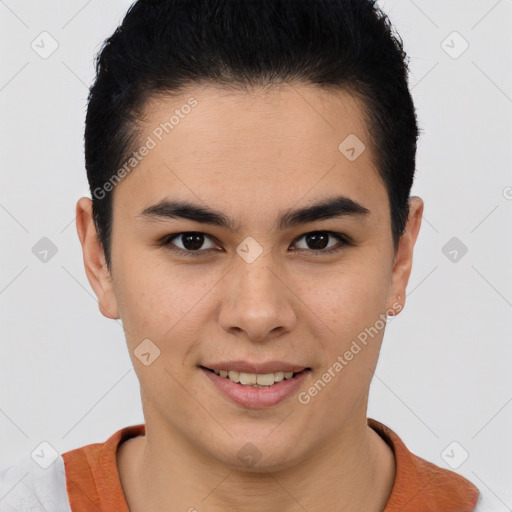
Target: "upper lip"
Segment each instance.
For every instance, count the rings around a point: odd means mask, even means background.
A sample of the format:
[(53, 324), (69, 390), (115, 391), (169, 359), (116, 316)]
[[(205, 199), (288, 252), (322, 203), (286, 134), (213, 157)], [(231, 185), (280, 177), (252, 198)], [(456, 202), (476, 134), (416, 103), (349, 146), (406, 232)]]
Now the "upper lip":
[(242, 372), (246, 373), (265, 374), (277, 372), (292, 372), (297, 373), (309, 367), (281, 361), (269, 361), (261, 363), (244, 361), (221, 361), (216, 363), (209, 363), (202, 365), (204, 368), (215, 370), (222, 370)]

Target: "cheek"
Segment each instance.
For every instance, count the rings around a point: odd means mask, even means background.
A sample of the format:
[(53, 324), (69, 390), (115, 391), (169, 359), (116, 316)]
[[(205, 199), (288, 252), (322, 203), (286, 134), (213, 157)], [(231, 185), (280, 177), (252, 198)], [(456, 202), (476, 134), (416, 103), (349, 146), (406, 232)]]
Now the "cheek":
[[(378, 267), (363, 265), (359, 267), (352, 266), (336, 271), (330, 272), (328, 276), (317, 276), (316, 284), (303, 287), (302, 295), (303, 301), (307, 306), (312, 318), (325, 325), (325, 332), (328, 337), (336, 336), (339, 341), (347, 341), (349, 337), (356, 336), (363, 329), (374, 323), (381, 313), (386, 312), (389, 276)], [(311, 281), (316, 281), (313, 277)]]
[(202, 326), (198, 319), (210, 290), (214, 287), (218, 279), (205, 277), (195, 278), (178, 268), (166, 264), (162, 257), (151, 262), (151, 258), (140, 256), (145, 263), (139, 265), (139, 260), (135, 257), (124, 259), (117, 275), (117, 293), (121, 316), (129, 345), (133, 348), (145, 338), (152, 339), (162, 352), (178, 354), (186, 350), (185, 340), (192, 339)]
[[(386, 324), (386, 298), (388, 275), (376, 269), (359, 270), (352, 268), (341, 273), (336, 273), (326, 280), (323, 287), (310, 287), (303, 289), (303, 300), (308, 306), (307, 310), (309, 326), (315, 325), (315, 338), (318, 350), (321, 354), (321, 367), (310, 390), (312, 399), (328, 413), (325, 423), (336, 428), (339, 423), (367, 392), (377, 361)], [(336, 402), (336, 408), (331, 406)]]

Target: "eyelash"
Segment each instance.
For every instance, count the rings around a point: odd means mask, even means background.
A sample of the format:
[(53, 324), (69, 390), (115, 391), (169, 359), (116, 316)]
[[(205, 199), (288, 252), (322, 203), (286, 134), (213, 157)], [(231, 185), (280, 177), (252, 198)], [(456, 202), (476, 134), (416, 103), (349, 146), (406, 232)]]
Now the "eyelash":
[[(171, 241), (182, 235), (193, 234), (204, 235), (206, 238), (215, 239), (205, 233), (194, 231), (190, 231), (188, 232), (183, 232), (166, 235), (165, 237), (160, 240), (160, 245), (165, 247), (169, 250), (181, 256), (192, 257), (201, 257), (207, 250), (186, 251), (173, 245)], [(319, 230), (306, 233), (296, 238), (294, 242), (299, 240), (310, 234), (324, 233), (332, 236), (343, 244), (340, 246), (335, 246), (328, 249), (314, 250), (300, 249), (297, 251), (308, 251), (312, 253), (316, 256), (319, 256), (333, 253), (341, 250), (346, 246), (351, 246), (353, 244), (349, 237), (341, 233), (323, 230)]]

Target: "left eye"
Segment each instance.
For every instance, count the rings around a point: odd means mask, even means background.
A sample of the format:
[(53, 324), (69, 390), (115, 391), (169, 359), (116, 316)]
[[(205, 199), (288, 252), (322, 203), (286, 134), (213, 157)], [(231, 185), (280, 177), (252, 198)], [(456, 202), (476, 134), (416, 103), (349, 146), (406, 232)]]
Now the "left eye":
[[(303, 235), (299, 238), (297, 240), (304, 238), (306, 243), (313, 246), (313, 252), (319, 253), (321, 254), (333, 252), (340, 249), (345, 245), (349, 245), (348, 239), (343, 234), (326, 231), (315, 231)], [(338, 242), (338, 247), (336, 244), (328, 246), (328, 241), (329, 237), (335, 238)], [(307, 246), (305, 249), (308, 250)]]
[[(168, 235), (162, 239), (161, 245), (168, 247), (171, 251), (188, 256), (198, 256), (207, 251), (206, 249), (219, 249), (219, 246), (210, 241), (210, 247), (203, 248), (204, 250), (200, 250), (204, 243), (204, 240), (213, 239), (204, 233), (198, 232), (185, 232), (181, 233)], [(309, 247), (299, 247), (298, 250), (305, 250), (319, 254), (324, 254), (333, 252), (339, 250), (344, 246), (351, 245), (349, 238), (343, 234), (327, 231), (313, 231), (305, 234), (296, 239), (295, 243), (303, 239)], [(329, 237), (336, 239), (339, 243), (329, 245)], [(176, 245), (172, 240), (182, 240), (181, 247)]]

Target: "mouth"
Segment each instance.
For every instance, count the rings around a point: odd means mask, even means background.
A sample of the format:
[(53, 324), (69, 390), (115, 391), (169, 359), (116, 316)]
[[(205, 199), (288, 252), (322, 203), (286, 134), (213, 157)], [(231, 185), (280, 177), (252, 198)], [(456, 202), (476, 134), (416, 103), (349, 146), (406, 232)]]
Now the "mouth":
[[(298, 393), (300, 389), (306, 386), (310, 375), (312, 371), (310, 367), (305, 368), (286, 366), (282, 363), (265, 365), (265, 373), (251, 373), (240, 371), (241, 367), (252, 370), (256, 369), (256, 365), (233, 363), (220, 363), (219, 366), (230, 367), (231, 369), (219, 369), (201, 365), (197, 367), (203, 374), (207, 380), (223, 397), (227, 398), (238, 406), (251, 409), (261, 409), (275, 406), (290, 399)], [(279, 370), (274, 372), (268, 372), (272, 368)], [(263, 365), (259, 365), (258, 370), (262, 371)]]

